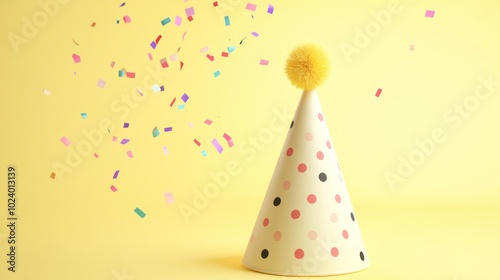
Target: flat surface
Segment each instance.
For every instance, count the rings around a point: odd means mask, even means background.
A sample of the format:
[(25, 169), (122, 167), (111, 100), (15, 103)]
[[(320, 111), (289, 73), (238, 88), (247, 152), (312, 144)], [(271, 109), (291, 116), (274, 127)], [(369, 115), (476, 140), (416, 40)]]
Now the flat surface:
[[(331, 59), (332, 75), (317, 91), (372, 266), (361, 272), (321, 279), (420, 279), (443, 280), (500, 279), (500, 243), (500, 146), (500, 70), (499, 3), (495, 1), (348, 1), (253, 1), (247, 10), (247, 1), (230, 0), (212, 1), (125, 1), (66, 1), (6, 1), (0, 10), (0, 129), (0, 279), (109, 280), (212, 279), (285, 279), (248, 270), (240, 263), (301, 93), (289, 83), (283, 69), (288, 54), (299, 43), (314, 42), (324, 47)], [(13, 215), (9, 215), (8, 166), (16, 167), (15, 205)], [(15, 235), (16, 273), (8, 270), (11, 237)], [(15, 231), (11, 233), (8, 218), (17, 218)], [(223, 149), (221, 154), (213, 144), (215, 138)], [(228, 134), (234, 142), (233, 146), (222, 135)], [(269, 4), (275, 5), (272, 15), (268, 12)], [(162, 69), (162, 60), (170, 65)]]

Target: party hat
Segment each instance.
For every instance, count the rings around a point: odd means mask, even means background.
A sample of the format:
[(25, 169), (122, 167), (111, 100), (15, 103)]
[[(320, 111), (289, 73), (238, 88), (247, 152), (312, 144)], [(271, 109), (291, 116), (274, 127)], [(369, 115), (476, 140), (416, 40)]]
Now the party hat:
[(287, 61), (286, 72), (292, 84), (304, 90), (292, 122), (251, 236), (243, 260), (243, 264), (253, 270), (265, 273), (281, 275), (304, 276), (334, 275), (354, 272), (367, 268), (370, 264), (358, 225), (341, 172), (319, 100), (315, 89), (328, 77), (329, 67), (326, 53), (316, 45), (308, 44), (297, 47), (290, 55)]

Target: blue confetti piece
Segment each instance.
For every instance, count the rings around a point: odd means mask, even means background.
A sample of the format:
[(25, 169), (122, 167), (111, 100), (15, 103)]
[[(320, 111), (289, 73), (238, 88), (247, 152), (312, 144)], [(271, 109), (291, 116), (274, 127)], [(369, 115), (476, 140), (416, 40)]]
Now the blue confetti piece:
[(87, 113), (81, 113), (81, 115), (82, 119), (86, 119), (87, 117)]
[(218, 69), (215, 73), (214, 71), (214, 77), (217, 77), (221, 75), (219, 74), (221, 74), (219, 70)]
[(171, 22), (171, 21), (170, 17), (168, 17), (164, 19), (161, 21), (162, 26), (164, 26), (169, 23)]
[(236, 47), (234, 46), (231, 46), (227, 47), (229, 53), (231, 53), (235, 51), (236, 49)]
[(134, 210), (134, 212), (142, 218), (143, 218), (147, 215), (139, 208), (137, 206)]
[(178, 110), (183, 110), (185, 108), (185, 104), (179, 104), (178, 106)]
[(229, 26), (230, 25), (230, 21), (229, 16), (225, 16), (224, 18), (225, 22), (225, 26)]
[(207, 156), (207, 152), (204, 150), (201, 151), (203, 157), (206, 157)]

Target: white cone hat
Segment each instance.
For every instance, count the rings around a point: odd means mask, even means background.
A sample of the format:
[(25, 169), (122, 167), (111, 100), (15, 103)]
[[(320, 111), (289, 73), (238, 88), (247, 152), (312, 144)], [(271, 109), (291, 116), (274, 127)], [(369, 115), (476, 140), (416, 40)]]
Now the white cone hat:
[[(333, 275), (355, 272), (367, 268), (370, 264), (358, 225), (341, 172), (315, 88), (326, 77), (328, 66), (324, 53), (314, 45), (305, 45), (295, 49), (287, 63), (287, 73), (292, 83), (304, 89), (286, 139), (243, 258), (243, 264), (250, 269), (265, 273), (281, 275), (306, 276)], [(293, 64), (298, 60), (301, 68), (298, 73)], [(305, 80), (297, 80), (296, 73), (305, 76)], [(309, 68), (304, 72), (304, 62)]]

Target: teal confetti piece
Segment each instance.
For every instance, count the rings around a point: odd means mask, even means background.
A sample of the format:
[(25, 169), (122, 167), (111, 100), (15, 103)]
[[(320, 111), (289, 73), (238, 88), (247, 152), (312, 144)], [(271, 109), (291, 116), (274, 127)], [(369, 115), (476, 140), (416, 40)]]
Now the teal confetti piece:
[(183, 110), (185, 108), (185, 104), (179, 104), (178, 106), (178, 110)]
[(221, 75), (219, 74), (221, 74), (219, 70), (218, 69), (215, 73), (214, 71), (214, 77), (217, 77)]
[(155, 136), (155, 138), (159, 136), (160, 133), (157, 127), (155, 127), (152, 132), (153, 136), (154, 138)]
[(229, 16), (225, 16), (224, 18), (225, 22), (225, 26), (229, 26), (230, 25), (230, 21)]
[(234, 46), (231, 46), (227, 47), (229, 53), (231, 53), (235, 51), (236, 49), (236, 47)]
[(203, 157), (206, 157), (207, 156), (207, 152), (204, 150), (201, 151)]
[(164, 26), (169, 23), (171, 22), (171, 21), (170, 17), (168, 17), (164, 19), (161, 21), (162, 26)]
[(87, 117), (87, 113), (81, 113), (81, 115), (82, 119), (86, 119)]
[(125, 71), (123, 70), (119, 70), (118, 73), (119, 78), (120, 77), (124, 77), (125, 75)]
[(143, 218), (147, 215), (139, 208), (137, 206), (134, 210), (134, 212), (142, 218)]

